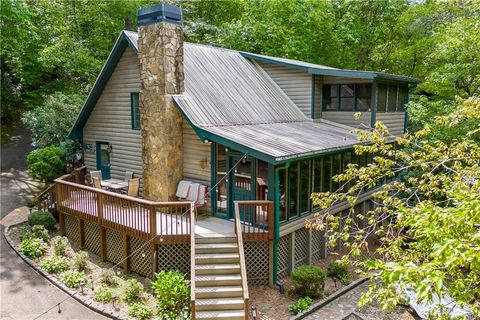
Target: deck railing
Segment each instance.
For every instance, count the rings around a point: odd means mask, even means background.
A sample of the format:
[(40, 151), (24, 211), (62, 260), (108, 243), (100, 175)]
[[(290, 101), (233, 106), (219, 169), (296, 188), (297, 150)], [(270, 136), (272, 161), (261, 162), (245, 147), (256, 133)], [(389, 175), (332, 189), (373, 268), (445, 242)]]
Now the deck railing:
[(274, 218), (273, 201), (235, 201), (235, 213), (236, 215), (238, 210), (238, 218), (240, 222), (240, 226), (245, 240), (254, 241), (271, 241), (274, 237)]
[(195, 320), (195, 212), (192, 210), (190, 213), (190, 221), (192, 222), (190, 225), (190, 263), (191, 261), (190, 270), (190, 299), (191, 309), (190, 311), (192, 320)]
[(237, 242), (239, 253), (239, 257), (241, 278), (242, 284), (244, 304), (244, 311), (245, 319), (249, 319), (248, 314), (249, 316), (249, 295), (247, 277), (246, 266), (243, 241), (241, 221), (240, 218), (240, 212), (239, 208), (240, 206), (239, 202), (235, 202), (235, 232), (237, 236)]
[[(61, 212), (74, 216), (86, 221), (92, 221), (103, 227), (107, 227), (138, 238), (148, 240), (155, 238), (153, 243), (180, 242), (189, 242), (191, 230), (191, 212), (195, 212), (194, 202), (156, 202), (132, 197), (66, 181), (61, 179), (55, 180), (57, 209)], [(64, 223), (60, 215), (60, 227)]]

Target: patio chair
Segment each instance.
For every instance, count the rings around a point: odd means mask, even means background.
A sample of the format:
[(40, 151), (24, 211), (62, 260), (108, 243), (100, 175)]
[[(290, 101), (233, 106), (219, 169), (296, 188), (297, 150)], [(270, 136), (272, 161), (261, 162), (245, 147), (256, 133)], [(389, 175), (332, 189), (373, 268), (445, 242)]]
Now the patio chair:
[(124, 180), (125, 182), (129, 182), (130, 179), (133, 179), (134, 175), (132, 171), (126, 171), (125, 174)]
[(93, 179), (95, 177), (99, 178), (100, 180), (102, 179), (102, 175), (100, 170), (93, 170), (95, 171), (91, 171), (90, 174), (91, 178)]
[(138, 178), (133, 178), (128, 180), (128, 187), (127, 194), (128, 196), (137, 197), (138, 197), (139, 193), (139, 183), (140, 179)]
[(99, 177), (92, 176), (92, 179), (94, 188), (101, 189), (102, 189), (101, 185), (101, 181)]

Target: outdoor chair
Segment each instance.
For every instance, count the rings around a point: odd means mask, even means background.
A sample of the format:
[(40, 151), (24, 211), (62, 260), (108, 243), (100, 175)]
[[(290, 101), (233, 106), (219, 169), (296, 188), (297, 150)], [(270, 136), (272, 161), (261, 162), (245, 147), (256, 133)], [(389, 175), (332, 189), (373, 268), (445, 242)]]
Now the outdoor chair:
[(102, 189), (101, 185), (101, 181), (99, 177), (92, 176), (92, 179), (94, 188), (101, 189)]
[(91, 171), (90, 174), (91, 178), (93, 179), (95, 177), (99, 178), (100, 180), (102, 179), (102, 175), (100, 170), (93, 170), (95, 171)]
[(125, 182), (129, 182), (130, 179), (134, 179), (133, 178), (134, 175), (132, 171), (126, 171), (125, 174), (124, 180)]
[(137, 197), (138, 197), (139, 193), (139, 183), (140, 179), (138, 178), (133, 178), (128, 180), (128, 187), (127, 194), (128, 196)]

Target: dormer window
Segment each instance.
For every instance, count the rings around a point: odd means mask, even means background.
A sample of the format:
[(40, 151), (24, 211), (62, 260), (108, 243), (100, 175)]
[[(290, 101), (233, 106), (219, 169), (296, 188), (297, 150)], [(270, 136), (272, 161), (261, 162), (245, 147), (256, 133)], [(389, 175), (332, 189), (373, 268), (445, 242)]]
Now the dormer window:
[(323, 96), (323, 111), (368, 111), (371, 107), (371, 96), (372, 84), (336, 84), (334, 85), (324, 85), (323, 88), (324, 95)]

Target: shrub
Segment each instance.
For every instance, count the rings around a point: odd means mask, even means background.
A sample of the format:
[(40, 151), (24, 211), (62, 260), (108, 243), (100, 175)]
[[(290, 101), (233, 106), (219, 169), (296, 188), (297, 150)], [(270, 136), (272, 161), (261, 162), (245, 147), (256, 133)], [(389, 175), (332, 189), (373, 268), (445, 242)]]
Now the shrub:
[(99, 302), (106, 304), (112, 301), (113, 297), (113, 290), (110, 288), (104, 285), (97, 287), (94, 292), (94, 299)]
[(103, 269), (100, 276), (100, 281), (104, 284), (112, 286), (114, 286), (118, 284), (118, 279), (116, 275), (114, 270), (110, 269)]
[(54, 230), (54, 228), (57, 222), (53, 216), (50, 212), (42, 211), (33, 211), (28, 217), (28, 222), (30, 226), (40, 225), (44, 226), (47, 230)]
[(189, 285), (189, 281), (185, 279), (184, 275), (174, 270), (167, 272), (162, 271), (156, 274), (156, 278), (154, 282), (152, 282), (152, 288), (156, 296), (159, 313), (170, 319), (175, 319), (181, 315), (184, 305), (188, 302), (190, 294)]
[(61, 280), (67, 287), (71, 288), (75, 288), (81, 285), (82, 284), (86, 284), (87, 280), (85, 275), (83, 271), (69, 270), (66, 271), (62, 273), (60, 278)]
[(83, 271), (86, 269), (87, 265), (88, 257), (89, 257), (87, 252), (83, 251), (80, 251), (74, 256), (73, 261), (73, 267), (79, 271)]
[(295, 303), (288, 306), (288, 311), (294, 313), (292, 314), (297, 314), (307, 310), (310, 306), (311, 305), (313, 300), (309, 297), (307, 296), (302, 298), (301, 298)]
[(307, 296), (315, 298), (321, 295), (324, 287), (325, 279), (325, 275), (321, 268), (317, 266), (311, 265), (306, 265), (296, 268), (292, 274), (292, 290), (296, 293), (302, 296)]
[(128, 304), (132, 304), (141, 300), (141, 298), (144, 288), (142, 284), (138, 281), (135, 279), (128, 279), (124, 284), (122, 288), (122, 299)]
[(49, 273), (57, 273), (66, 271), (68, 269), (69, 263), (68, 259), (65, 257), (57, 255), (54, 255), (50, 257), (42, 260), (40, 264), (40, 267)]
[(27, 157), (28, 168), (33, 178), (38, 179), (47, 184), (51, 184), (58, 177), (66, 173), (66, 153), (65, 149), (59, 146), (48, 146), (48, 147), (37, 149), (30, 153)]
[(40, 239), (44, 241), (46, 243), (48, 243), (49, 239), (49, 235), (47, 229), (42, 225), (34, 225), (31, 230), (31, 236), (36, 239)]
[(42, 256), (47, 250), (47, 245), (43, 240), (34, 238), (32, 237), (25, 237), (21, 242), (19, 248), (20, 251), (28, 257), (33, 259)]
[(330, 277), (338, 279), (342, 284), (346, 285), (350, 283), (349, 275), (348, 274), (348, 270), (347, 266), (340, 263), (336, 261), (332, 261), (328, 266), (327, 275)]
[(69, 243), (67, 238), (66, 237), (58, 236), (54, 238), (53, 239), (53, 243), (54, 251), (56, 255), (65, 255), (65, 253)]
[(128, 312), (128, 316), (141, 320), (147, 320), (151, 318), (153, 314), (153, 310), (149, 307), (144, 304), (140, 303), (133, 303), (129, 311)]

